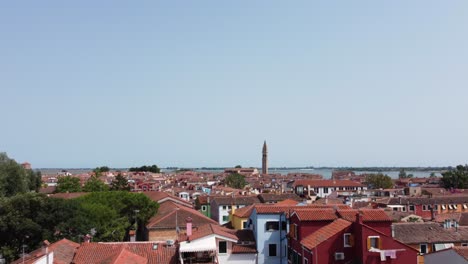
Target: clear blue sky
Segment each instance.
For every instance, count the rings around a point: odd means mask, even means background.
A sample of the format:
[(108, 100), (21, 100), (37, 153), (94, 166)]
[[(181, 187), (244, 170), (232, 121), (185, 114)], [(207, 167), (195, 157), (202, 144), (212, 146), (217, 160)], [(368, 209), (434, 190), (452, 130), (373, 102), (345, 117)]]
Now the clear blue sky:
[(192, 1), (84, 1), (1, 1), (0, 6), (0, 98), (2, 113), (0, 135), (0, 149), (20, 162), (29, 161), (35, 167), (92, 167), (103, 165), (121, 167), (155, 164), (162, 166), (261, 166), (261, 149), (264, 139), (269, 143), (270, 166), (424, 166), (455, 165), (468, 161), (468, 1)]

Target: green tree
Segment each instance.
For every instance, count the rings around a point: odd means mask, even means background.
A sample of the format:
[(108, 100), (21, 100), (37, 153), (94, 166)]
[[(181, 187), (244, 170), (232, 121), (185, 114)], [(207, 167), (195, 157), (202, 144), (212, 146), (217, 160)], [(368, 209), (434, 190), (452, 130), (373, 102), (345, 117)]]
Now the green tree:
[(83, 188), (83, 191), (88, 192), (94, 192), (105, 191), (109, 190), (109, 187), (102, 181), (97, 177), (95, 176), (91, 176), (86, 182)]
[(233, 188), (239, 189), (243, 189), (247, 184), (246, 179), (245, 181), (245, 176), (242, 175), (237, 173), (233, 173), (231, 174), (225, 178), (225, 184), (230, 187)]
[(95, 172), (97, 175), (98, 173), (109, 172), (110, 170), (110, 168), (106, 166), (100, 166), (102, 167), (97, 167), (92, 171)]
[(456, 168), (442, 173), (442, 177), (441, 182), (444, 188), (453, 188), (464, 189), (468, 188), (468, 165), (462, 166), (464, 165), (458, 165)]
[(157, 165), (153, 165), (149, 166), (143, 165), (145, 166), (137, 167), (133, 167), (129, 168), (129, 171), (134, 172), (145, 172), (160, 173), (160, 169)]
[(429, 177), (432, 178), (436, 178), (437, 177), (435, 173), (433, 172), (431, 172)]
[(130, 189), (130, 187), (126, 178), (120, 173), (119, 173), (111, 183), (110, 189), (114, 191), (129, 191)]
[(366, 181), (370, 188), (376, 189), (380, 189), (380, 188), (384, 189), (393, 188), (394, 185), (392, 180), (390, 176), (379, 173), (380, 174), (371, 174), (366, 176)]
[[(19, 194), (11, 197), (0, 198), (0, 249), (8, 262), (18, 258), (21, 251), (21, 245), (26, 244), (28, 252), (39, 248), (41, 241), (46, 239), (52, 242), (65, 238), (78, 242), (82, 241), (84, 235), (89, 234), (93, 228), (96, 232), (93, 238), (94, 242), (105, 241), (123, 241), (130, 228), (138, 220), (139, 234), (141, 235), (148, 221), (157, 211), (158, 205), (143, 194), (116, 191), (114, 192), (97, 192), (88, 194), (75, 199), (65, 199), (51, 198), (42, 194), (34, 193)], [(135, 220), (135, 210), (139, 211)]]
[(12, 196), (19, 193), (25, 193), (31, 191), (38, 191), (41, 183), (41, 176), (39, 172), (35, 172), (31, 170), (25, 170), (22, 166), (12, 159), (9, 158), (6, 153), (0, 153), (0, 196)]
[(403, 169), (405, 168), (401, 168), (399, 174), (399, 179), (403, 179), (407, 178), (407, 175), (405, 170)]
[(72, 193), (73, 192), (80, 192), (81, 188), (80, 179), (76, 177), (68, 176), (60, 176), (57, 181), (56, 192), (61, 193), (68, 192)]
[(242, 166), (240, 165), (236, 165), (235, 168), (242, 168)]

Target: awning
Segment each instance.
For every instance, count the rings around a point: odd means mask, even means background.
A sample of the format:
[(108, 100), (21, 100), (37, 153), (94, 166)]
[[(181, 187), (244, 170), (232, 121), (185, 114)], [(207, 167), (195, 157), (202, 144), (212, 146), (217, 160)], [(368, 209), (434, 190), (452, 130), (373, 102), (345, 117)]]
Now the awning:
[(189, 243), (185, 241), (180, 243), (180, 246), (179, 251), (182, 252), (194, 252), (211, 251), (215, 251), (217, 250), (215, 237), (210, 237), (212, 238), (205, 239), (198, 241), (192, 241)]
[(393, 208), (401, 208), (405, 206), (401, 205), (389, 205), (386, 207)]

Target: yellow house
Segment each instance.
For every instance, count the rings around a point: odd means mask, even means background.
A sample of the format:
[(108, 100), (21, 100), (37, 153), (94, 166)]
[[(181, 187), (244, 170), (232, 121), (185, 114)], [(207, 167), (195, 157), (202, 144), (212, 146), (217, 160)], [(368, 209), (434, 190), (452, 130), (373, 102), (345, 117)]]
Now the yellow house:
[(253, 204), (249, 206), (244, 207), (237, 209), (233, 208), (230, 214), (230, 218), (232, 226), (235, 230), (239, 230), (246, 229), (248, 226), (247, 222), (253, 209)]

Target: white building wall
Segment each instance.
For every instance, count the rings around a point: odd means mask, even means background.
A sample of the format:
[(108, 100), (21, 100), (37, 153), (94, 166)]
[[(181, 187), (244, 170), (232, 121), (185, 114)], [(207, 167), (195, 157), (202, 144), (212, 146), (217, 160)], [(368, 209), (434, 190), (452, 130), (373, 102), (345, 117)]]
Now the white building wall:
[(231, 254), (225, 258), (224, 257), (222, 262), (220, 259), (220, 264), (257, 264), (257, 254)]
[[(256, 240), (258, 255), (258, 263), (278, 264), (287, 263), (287, 241), (286, 237), (287, 233), (287, 230), (277, 231), (267, 231), (265, 227), (268, 221), (279, 221), (281, 227), (281, 222), (282, 221), (287, 221), (284, 214), (281, 215), (281, 220), (280, 222), (280, 214), (256, 214), (256, 210), (254, 210), (250, 217), (252, 220), (254, 227), (253, 229)], [(277, 249), (276, 256), (269, 256), (269, 244), (276, 244)]]

